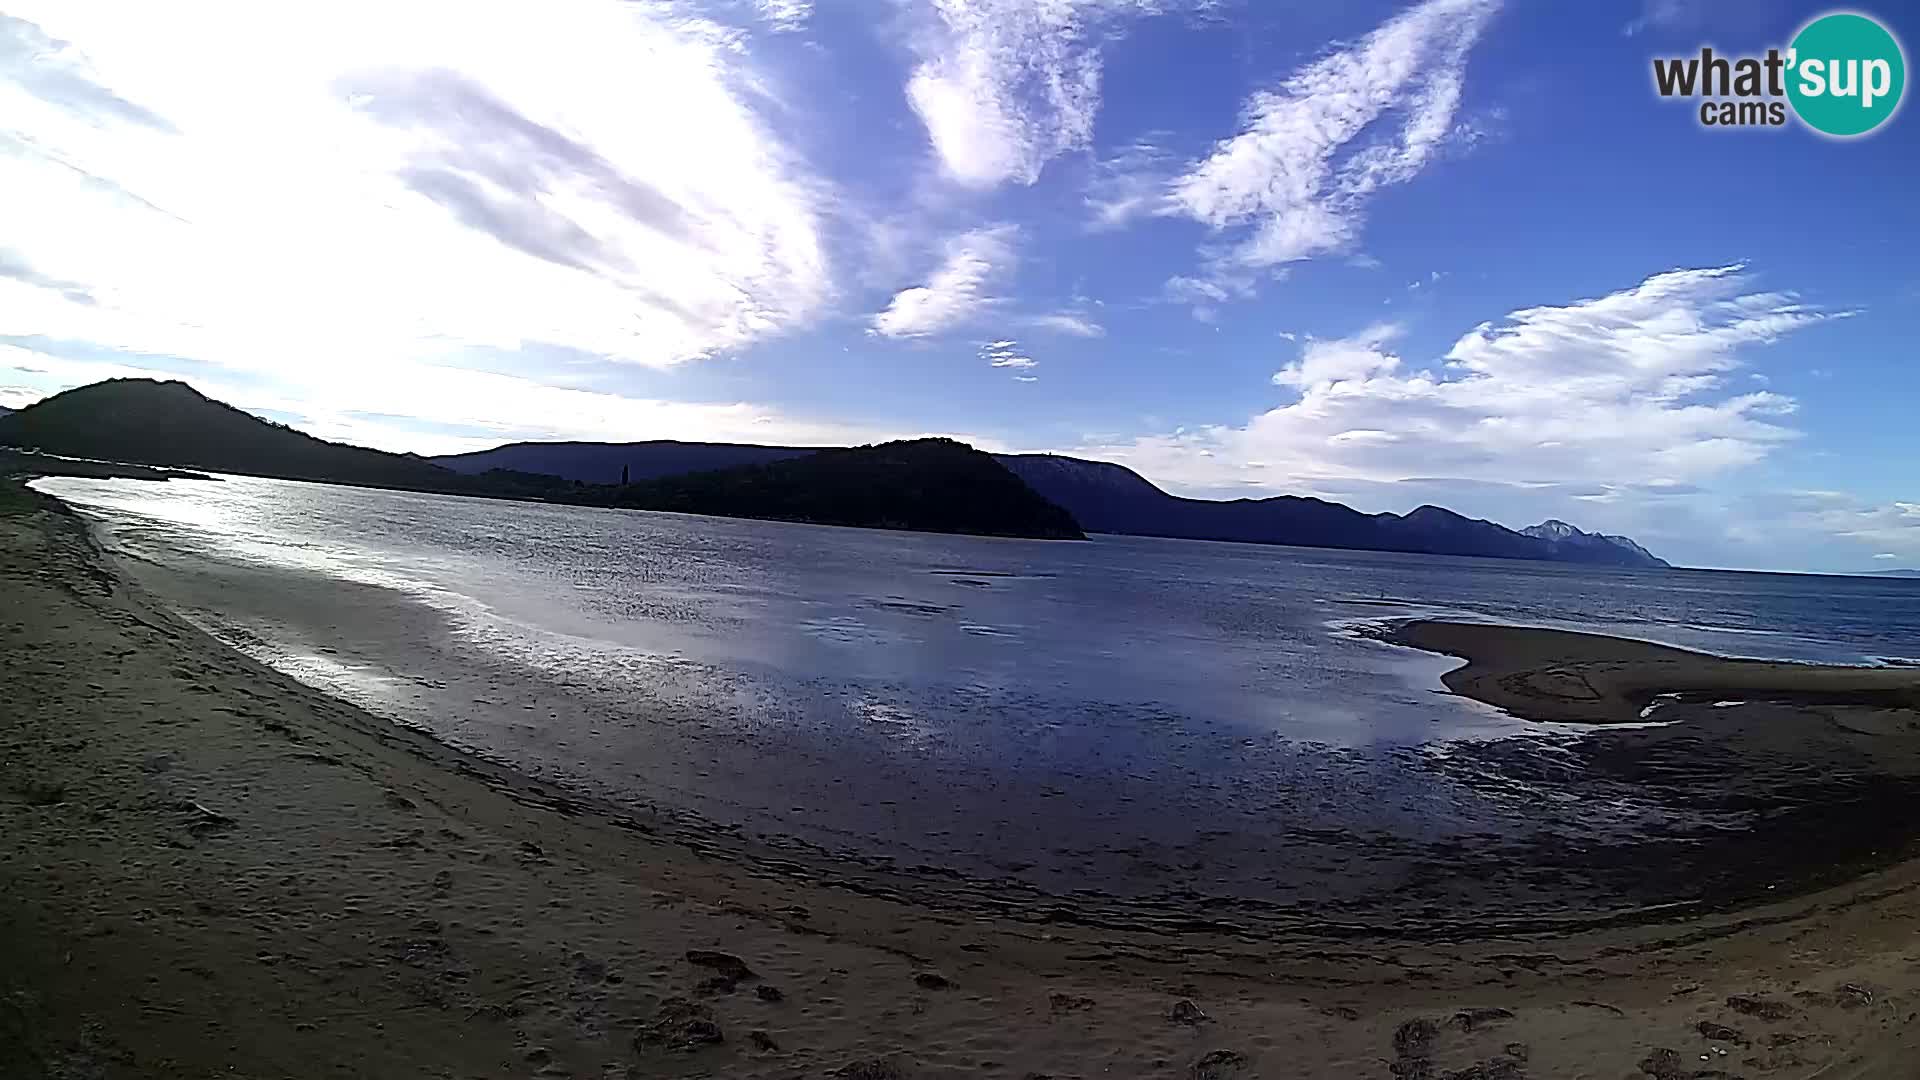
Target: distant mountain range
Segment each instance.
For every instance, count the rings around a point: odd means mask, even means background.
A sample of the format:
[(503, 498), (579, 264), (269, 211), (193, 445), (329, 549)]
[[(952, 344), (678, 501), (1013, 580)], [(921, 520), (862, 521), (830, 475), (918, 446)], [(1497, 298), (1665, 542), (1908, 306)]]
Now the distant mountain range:
[(0, 444), (72, 457), (384, 488), (887, 528), (1049, 538), (1092, 532), (1428, 554), (1483, 556), (1629, 567), (1667, 566), (1628, 537), (1590, 534), (1555, 519), (1518, 531), (1430, 505), (1402, 514), (1366, 514), (1335, 502), (1295, 496), (1216, 501), (1171, 496), (1123, 465), (1056, 455), (988, 455), (951, 440), (926, 439), (849, 449), (658, 441), (627, 443), (515, 443), (476, 453), (426, 458), (328, 442), (204, 397), (183, 383), (125, 378), (67, 391), (0, 418)]
[[(1488, 556), (1631, 567), (1664, 567), (1668, 565), (1629, 538), (1587, 533), (1553, 519), (1519, 532), (1433, 506), (1423, 506), (1407, 514), (1365, 514), (1335, 502), (1294, 496), (1226, 501), (1189, 499), (1171, 495), (1123, 465), (1056, 455), (996, 455), (996, 459), (1042, 496), (1065, 509), (1089, 532), (1418, 553)], [(618, 483), (624, 470), (633, 482), (694, 471), (787, 460), (816, 452), (802, 447), (652, 441), (629, 443), (513, 443), (489, 450), (429, 459), (458, 471), (477, 474), (493, 467), (548, 474), (591, 483)]]
[(1218, 501), (1183, 498), (1166, 493), (1130, 469), (1115, 464), (1055, 455), (1000, 455), (1000, 460), (1043, 495), (1067, 508), (1087, 531), (1180, 538), (1435, 554), (1468, 555), (1633, 567), (1664, 567), (1668, 565), (1629, 540), (1586, 533), (1552, 520), (1521, 533), (1428, 504), (1404, 514), (1366, 514), (1336, 502), (1296, 496)]
[(124, 378), (66, 391), (0, 419), (0, 445), (69, 457), (156, 466), (184, 466), (225, 473), (432, 492), (852, 526), (1051, 539), (1084, 539), (1069, 513), (1043, 499), (987, 454), (951, 440), (926, 439), (812, 453), (798, 459), (657, 477), (631, 484), (586, 483), (554, 475), (497, 468), (458, 472), (422, 458), (327, 442), (204, 397), (183, 383)]
[(1595, 553), (1594, 562), (1609, 562), (1619, 557), (1619, 552), (1623, 550), (1646, 565), (1667, 565), (1631, 538), (1615, 534), (1586, 533), (1567, 523), (1556, 519), (1548, 519), (1542, 523), (1519, 530), (1525, 535), (1550, 542), (1569, 550), (1585, 550)]
[(1920, 569), (1912, 568), (1898, 568), (1872, 571), (1865, 572), (1871, 576), (1876, 576), (1902, 578), (1920, 578)]

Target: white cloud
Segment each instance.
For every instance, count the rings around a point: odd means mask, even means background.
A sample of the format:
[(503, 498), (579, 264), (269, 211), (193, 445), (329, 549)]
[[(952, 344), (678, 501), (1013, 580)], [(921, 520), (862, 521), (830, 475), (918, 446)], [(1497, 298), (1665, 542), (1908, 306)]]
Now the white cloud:
[(1628, 37), (1634, 36), (1651, 28), (1667, 29), (1685, 26), (1698, 21), (1701, 4), (1695, 0), (1644, 0), (1640, 14), (1624, 26), (1623, 33)]
[(1059, 311), (1026, 317), (1023, 323), (1037, 329), (1083, 338), (1100, 338), (1107, 332), (1090, 314), (1079, 310), (1064, 309)]
[(622, 362), (664, 367), (764, 340), (812, 321), (835, 294), (821, 223), (829, 192), (757, 112), (767, 104), (736, 34), (660, 4), (570, 4), (549, 11), (454, 3), (204, 4), (187, 8), (27, 0), (0, 27), (9, 45), (0, 80), (0, 233), (46, 288), (17, 275), (0, 278), (0, 334), (73, 340), (258, 372), (297, 373), (314, 366), (378, 375), (388, 362), (547, 343)]
[(1019, 349), (1018, 343), (1012, 340), (1001, 340), (989, 343), (981, 349), (981, 356), (988, 361), (991, 367), (1024, 371), (1038, 366), (1038, 362), (1029, 356), (1023, 355)]
[(1246, 105), (1244, 131), (1219, 143), (1208, 156), (1171, 182), (1167, 212), (1183, 214), (1216, 230), (1243, 230), (1238, 240), (1211, 260), (1216, 272), (1243, 274), (1349, 248), (1359, 235), (1367, 199), (1380, 189), (1416, 177), (1448, 144), (1461, 98), (1467, 55), (1498, 6), (1498, 0), (1428, 0), (1387, 21), (1356, 44), (1335, 51), (1291, 74), (1277, 89), (1256, 94)]
[(1897, 501), (1879, 504), (1844, 496), (1827, 505), (1807, 510), (1797, 516), (1797, 522), (1815, 527), (1836, 537), (1881, 550), (1874, 559), (1912, 558), (1920, 557), (1920, 503)]
[(1400, 365), (1399, 358), (1382, 350), (1386, 344), (1401, 335), (1402, 329), (1398, 325), (1383, 323), (1372, 326), (1349, 338), (1324, 341), (1309, 339), (1301, 351), (1300, 359), (1286, 366), (1274, 375), (1272, 381), (1277, 385), (1308, 387), (1336, 382), (1365, 379), (1377, 373), (1391, 372)]
[(1015, 376), (1013, 381), (1020, 383), (1034, 383), (1038, 381), (1038, 377), (1034, 376)]
[(1165, 212), (1171, 207), (1168, 185), (1178, 171), (1173, 156), (1150, 141), (1141, 139), (1094, 163), (1084, 200), (1090, 215), (1088, 227), (1095, 232), (1118, 228), (1139, 217)]
[(1171, 302), (1191, 305), (1191, 315), (1202, 323), (1213, 323), (1218, 316), (1220, 305), (1230, 300), (1251, 298), (1257, 291), (1255, 278), (1251, 275), (1215, 267), (1204, 276), (1174, 275), (1164, 283), (1162, 297)]
[(1724, 500), (1721, 511), (1730, 538), (1750, 552), (1753, 563), (1781, 566), (1781, 549), (1804, 551), (1799, 565), (1845, 570), (1875, 562), (1920, 560), (1920, 503), (1894, 500), (1882, 502), (1864, 499), (1848, 493), (1828, 490), (1756, 491)]
[(1010, 271), (1016, 259), (1014, 248), (1019, 232), (1014, 225), (1000, 225), (962, 233), (946, 242), (943, 261), (923, 285), (902, 290), (893, 297), (886, 309), (872, 317), (871, 332), (890, 338), (922, 337), (963, 324), (1002, 302), (988, 291), (991, 285)]
[(777, 32), (790, 32), (802, 29), (812, 14), (812, 0), (753, 0), (754, 7), (759, 16)]
[(1189, 300), (1198, 304), (1216, 304), (1232, 296), (1240, 296), (1242, 290), (1231, 288), (1224, 282), (1183, 275), (1172, 275), (1165, 285), (1165, 293), (1170, 300)]
[(1297, 391), (1298, 399), (1254, 416), (1241, 426), (1214, 425), (1080, 450), (1121, 460), (1189, 491), (1251, 486), (1287, 491), (1334, 477), (1386, 482), (1433, 477), (1517, 484), (1611, 483), (1627, 477), (1643, 483), (1678, 484), (1755, 462), (1798, 435), (1782, 421), (1795, 407), (1792, 399), (1764, 391), (1734, 393), (1723, 388), (1742, 348), (1763, 344), (1837, 314), (1808, 307), (1789, 294), (1757, 290), (1743, 267), (1665, 271), (1629, 289), (1565, 305), (1526, 308), (1462, 335), (1436, 364), (1413, 370), (1387, 346), (1401, 335), (1398, 327), (1384, 323), (1339, 340), (1307, 340), (1273, 382)]
[(1100, 39), (1104, 27), (1122, 18), (1156, 14), (1177, 0), (932, 0), (931, 14), (916, 26), (911, 44), (920, 58), (906, 85), (907, 99), (924, 124), (944, 175), (967, 187), (987, 188), (1008, 182), (1032, 184), (1052, 157), (1089, 146), (1099, 102), (1101, 72)]
[(1164, 291), (1171, 300), (1219, 303), (1231, 298), (1251, 295), (1252, 287), (1251, 278), (1232, 279), (1200, 278), (1182, 275), (1175, 275), (1166, 281)]
[(1776, 4), (1756, 3), (1751, 0), (1642, 0), (1639, 14), (1621, 29), (1625, 36), (1632, 37), (1645, 32), (1656, 31), (1677, 39), (1680, 44), (1697, 47), (1699, 42), (1684, 39), (1709, 29), (1716, 39), (1745, 38), (1757, 33), (1778, 32), (1782, 6)]

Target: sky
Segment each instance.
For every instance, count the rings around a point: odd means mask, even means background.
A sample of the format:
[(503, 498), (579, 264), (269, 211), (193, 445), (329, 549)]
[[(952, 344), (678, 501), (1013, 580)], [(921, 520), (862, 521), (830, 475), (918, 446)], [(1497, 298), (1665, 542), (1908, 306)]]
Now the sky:
[[(1863, 139), (1831, 140), (1803, 127), (1715, 130), (1652, 89), (1651, 58), (1781, 47), (1825, 6), (1766, 0), (1271, 2), (1263, 0), (645, 0), (616, 3), (112, 3), (0, 0), (0, 407), (115, 375), (182, 378), (210, 395), (329, 438), (427, 454), (527, 439), (695, 439), (825, 445), (944, 433), (995, 451), (1051, 451), (1122, 462), (1174, 493), (1203, 497), (1321, 496), (1375, 512), (1435, 503), (1518, 528), (1549, 517), (1633, 537), (1678, 564), (1845, 572), (1920, 565), (1920, 259), (1913, 109)], [(1920, 13), (1893, 4), (1876, 13), (1905, 42), (1920, 34)]]

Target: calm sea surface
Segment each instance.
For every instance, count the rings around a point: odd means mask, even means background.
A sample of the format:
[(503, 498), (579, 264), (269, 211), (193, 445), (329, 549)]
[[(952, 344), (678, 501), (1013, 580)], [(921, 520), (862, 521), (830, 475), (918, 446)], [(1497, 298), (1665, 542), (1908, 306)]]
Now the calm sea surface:
[(1672, 811), (1624, 789), (1601, 801), (1512, 784), (1473, 785), (1431, 765), (1453, 745), (1514, 737), (1550, 745), (1575, 733), (1523, 723), (1441, 693), (1437, 676), (1455, 662), (1369, 641), (1354, 631), (1382, 621), (1431, 614), (1602, 631), (1735, 655), (1859, 663), (1920, 656), (1920, 582), (1722, 573), (1622, 571), (1503, 561), (1104, 537), (1083, 544), (959, 538), (486, 501), (248, 479), (158, 483), (53, 478), (34, 485), (85, 511), (145, 584), (213, 633), (312, 684), (553, 781), (855, 853), (1021, 878), (1052, 888), (1202, 888), (1284, 898), (1320, 857), (1298, 838), (1330, 831), (1446, 841), (1465, 835), (1653, 828)]

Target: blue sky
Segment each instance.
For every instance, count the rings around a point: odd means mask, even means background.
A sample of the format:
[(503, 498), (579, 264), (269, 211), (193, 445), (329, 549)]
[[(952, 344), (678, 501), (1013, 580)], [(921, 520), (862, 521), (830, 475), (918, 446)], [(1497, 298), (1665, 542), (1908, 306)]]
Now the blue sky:
[[(1435, 502), (1519, 527), (1550, 516), (1632, 535), (1676, 562), (1750, 568), (1860, 570), (1920, 564), (1920, 492), (1912, 481), (1920, 297), (1912, 110), (1862, 140), (1831, 141), (1802, 128), (1714, 131), (1651, 90), (1651, 57), (1781, 47), (1823, 4), (1697, 0), (1569, 4), (1533, 0), (1310, 4), (1183, 0), (755, 0), (549, 5), (127, 5), (6, 0), (0, 27), (0, 406), (112, 375), (163, 374), (322, 435), (393, 449), (443, 453), (524, 438), (694, 438), (822, 444), (939, 432), (999, 450), (1052, 450), (1125, 462), (1172, 491), (1204, 497), (1317, 494), (1376, 511)], [(1891, 6), (1878, 13), (1906, 41), (1916, 30)]]

